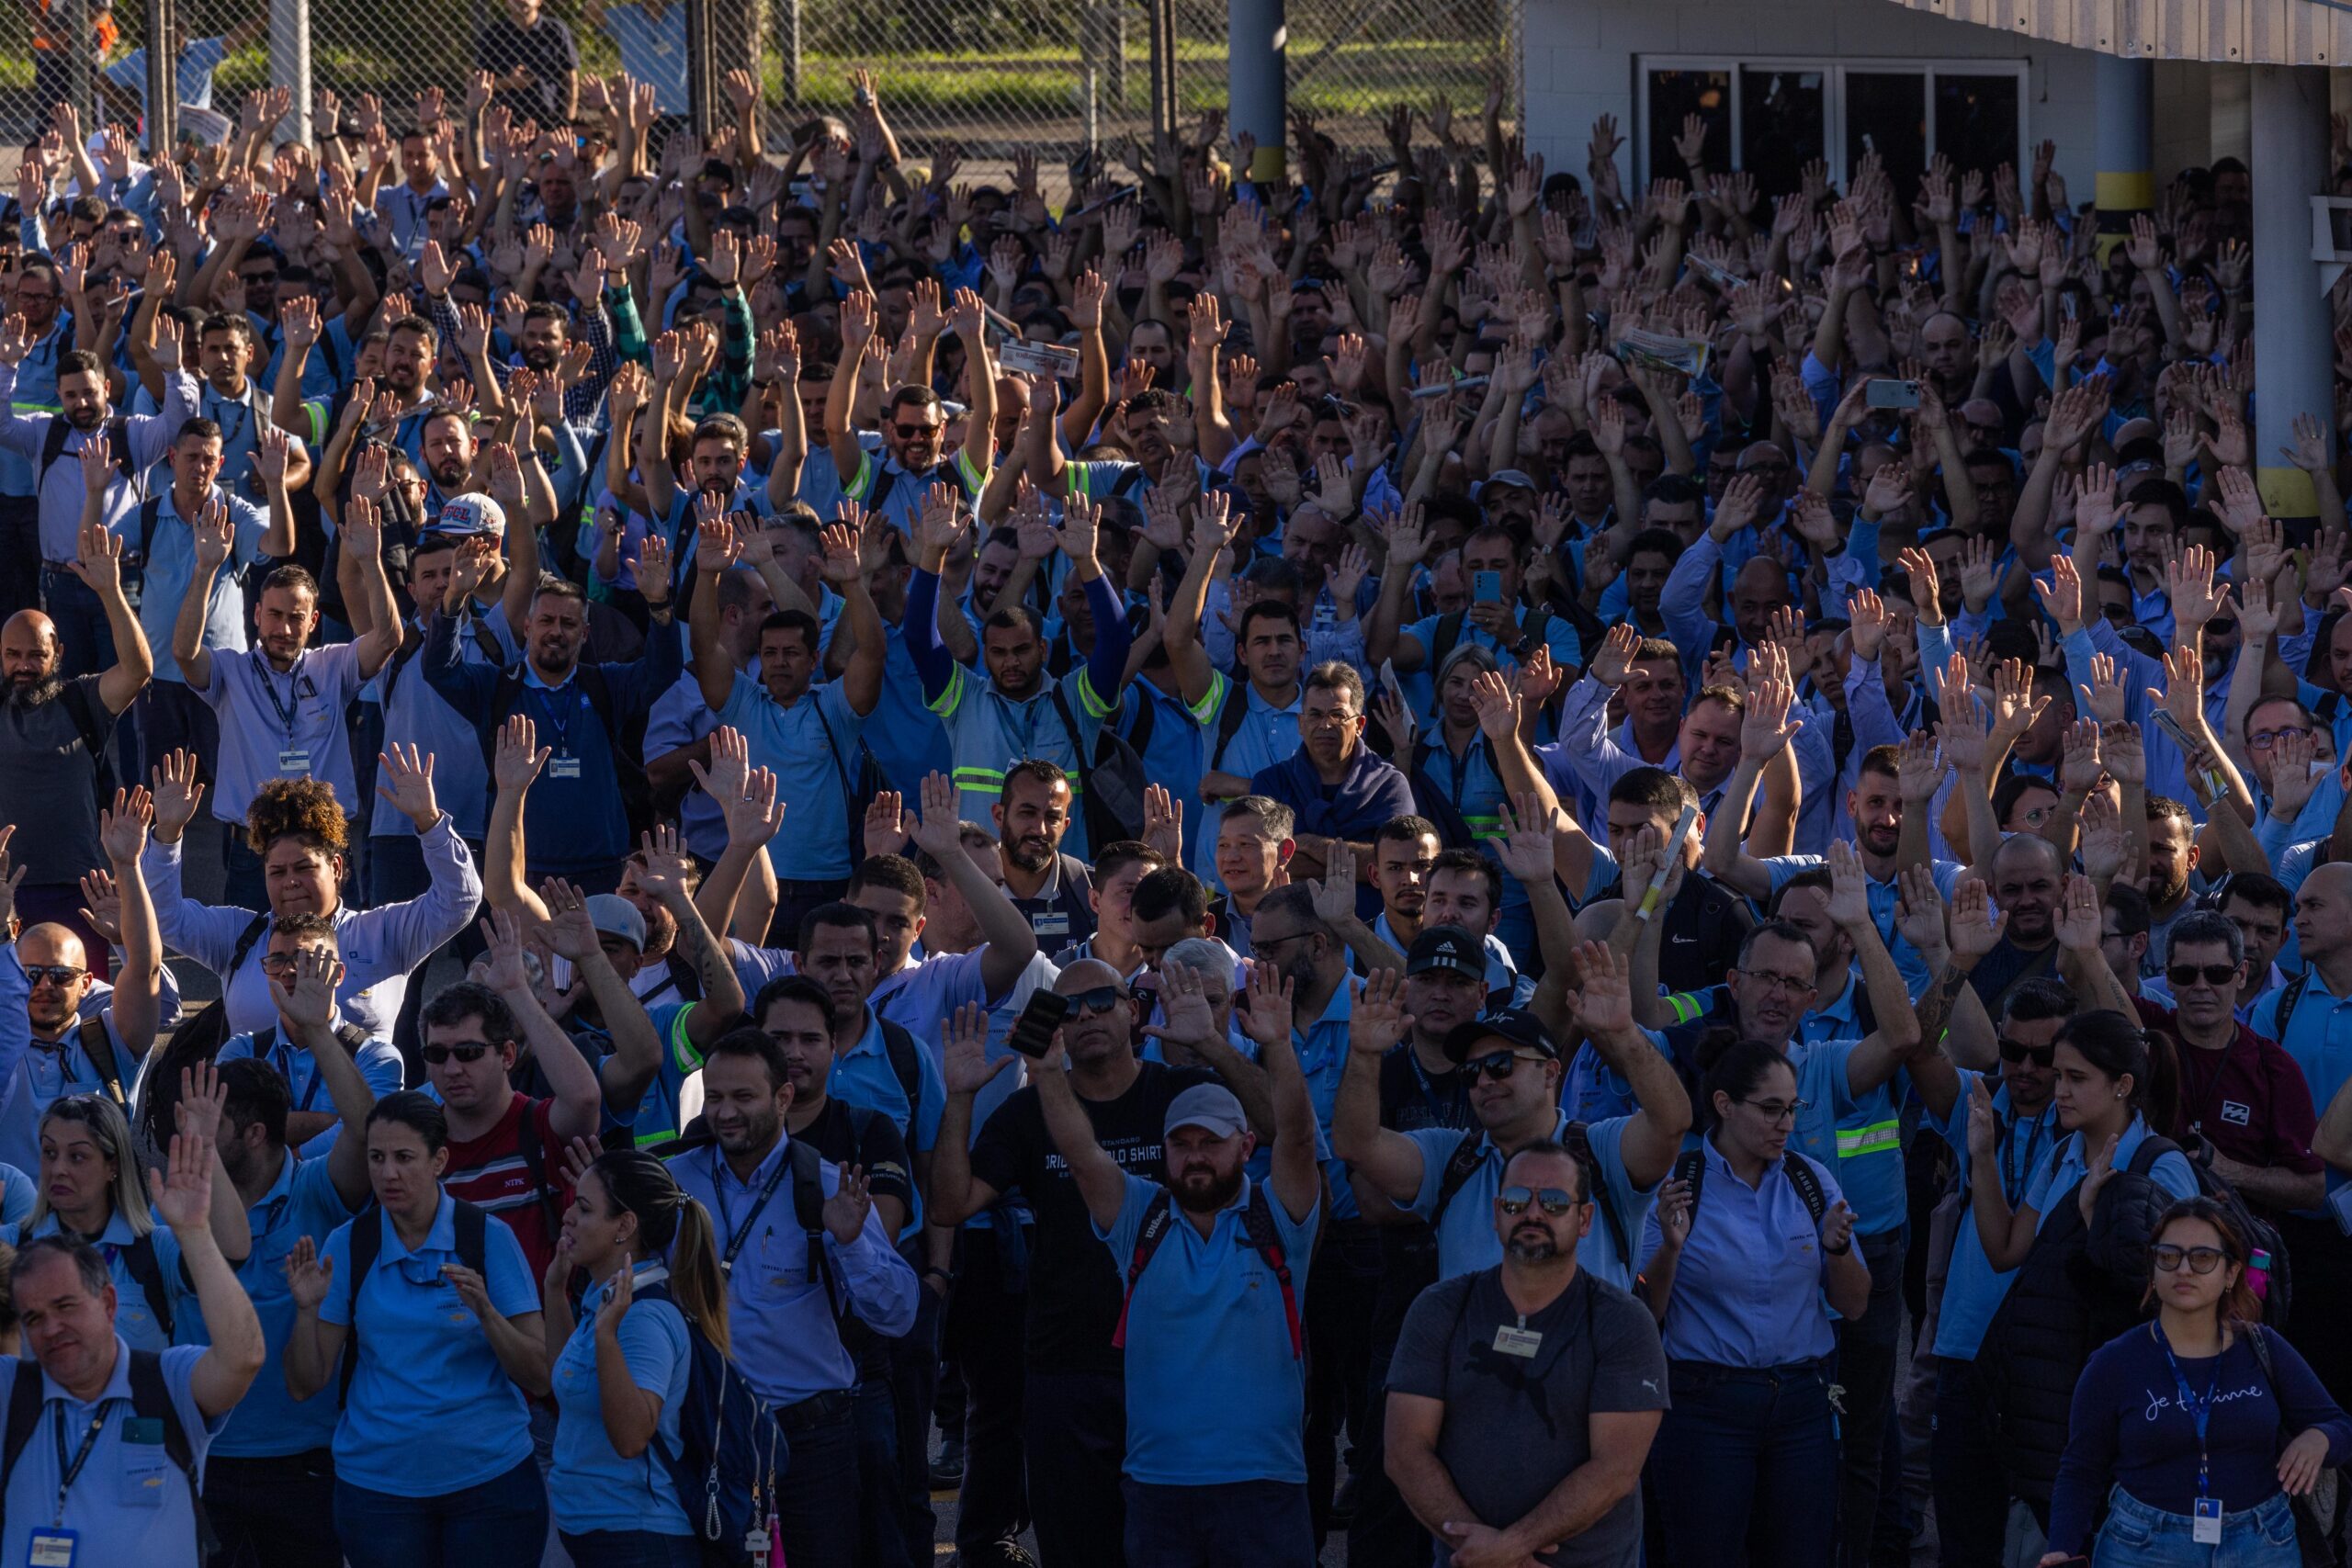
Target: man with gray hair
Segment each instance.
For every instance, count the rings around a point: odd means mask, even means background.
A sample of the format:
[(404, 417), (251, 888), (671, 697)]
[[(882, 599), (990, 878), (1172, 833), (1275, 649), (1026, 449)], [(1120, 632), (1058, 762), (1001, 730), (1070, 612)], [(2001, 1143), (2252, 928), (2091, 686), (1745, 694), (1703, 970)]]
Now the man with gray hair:
[(2187, 1148), (2201, 1148), (2215, 1173), (2226, 1178), (2249, 1202), (2274, 1213), (2315, 1208), (2324, 1200), (2324, 1163), (2312, 1147), (2317, 1118), (2308, 1081), (2283, 1047), (2238, 1021), (2234, 1009), (2246, 967), (2243, 937), (2235, 923), (2219, 912), (2199, 909), (2181, 915), (2174, 924), (2164, 976), (2175, 1002), (2171, 1009), (2141, 996), (2133, 998), (2144, 1029), (2171, 1042), (2178, 1077), (2178, 1110), (2170, 1134)]

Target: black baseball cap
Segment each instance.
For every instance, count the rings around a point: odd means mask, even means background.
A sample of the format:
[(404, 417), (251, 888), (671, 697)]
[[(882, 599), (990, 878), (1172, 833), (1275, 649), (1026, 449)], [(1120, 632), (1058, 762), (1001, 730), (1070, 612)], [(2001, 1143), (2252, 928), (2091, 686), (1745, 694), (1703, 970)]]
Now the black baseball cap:
[(1448, 1034), (1442, 1048), (1447, 1058), (1458, 1064), (1476, 1055), (1489, 1054), (1479, 1049), (1486, 1041), (1499, 1040), (1513, 1048), (1533, 1052), (1547, 1059), (1559, 1059), (1560, 1052), (1540, 1021), (1529, 1010), (1506, 1009), (1458, 1026)]
[(1468, 930), (1458, 925), (1446, 924), (1425, 928), (1411, 944), (1405, 971), (1408, 977), (1435, 969), (1448, 971), (1478, 980), (1485, 979), (1487, 968), (1483, 945)]

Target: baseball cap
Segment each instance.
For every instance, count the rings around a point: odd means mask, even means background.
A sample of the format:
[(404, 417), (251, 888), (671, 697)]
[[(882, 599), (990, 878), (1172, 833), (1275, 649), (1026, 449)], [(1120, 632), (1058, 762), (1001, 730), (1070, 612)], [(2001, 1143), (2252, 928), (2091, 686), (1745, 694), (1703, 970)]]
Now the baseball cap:
[(426, 531), (452, 536), (465, 536), (483, 535), (503, 536), (506, 527), (506, 518), (502, 506), (487, 494), (469, 493), (451, 498), (446, 502), (437, 517)]
[(1486, 960), (1481, 943), (1464, 927), (1450, 924), (1425, 928), (1410, 946), (1405, 972), (1408, 976), (1440, 969), (1483, 981), (1486, 974)]
[(600, 933), (616, 935), (629, 942), (642, 953), (648, 939), (643, 915), (629, 901), (616, 895), (604, 894), (592, 896), (583, 902), (593, 926)]
[(1185, 1126), (1199, 1126), (1221, 1138), (1234, 1136), (1247, 1129), (1247, 1119), (1236, 1096), (1221, 1084), (1197, 1084), (1181, 1092), (1169, 1106), (1162, 1129), (1164, 1137)]
[(1534, 493), (1540, 493), (1541, 489), (1530, 476), (1523, 471), (1516, 469), (1505, 469), (1494, 473), (1476, 488), (1474, 498), (1482, 502), (1489, 491), (1498, 487), (1517, 488)]
[(1532, 1051), (1547, 1059), (1558, 1059), (1560, 1052), (1534, 1014), (1523, 1009), (1507, 1009), (1457, 1026), (1448, 1034), (1442, 1048), (1448, 1059), (1458, 1064), (1477, 1054), (1483, 1042), (1498, 1039), (1517, 1049)]

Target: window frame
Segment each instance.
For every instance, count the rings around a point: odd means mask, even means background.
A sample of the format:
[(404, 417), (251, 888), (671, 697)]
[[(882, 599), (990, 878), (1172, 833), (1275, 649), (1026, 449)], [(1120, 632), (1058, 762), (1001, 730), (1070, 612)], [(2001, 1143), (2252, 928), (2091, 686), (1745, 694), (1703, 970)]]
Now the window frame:
[(1723, 72), (1727, 75), (1730, 96), (1728, 108), (1732, 169), (1743, 169), (1743, 73), (1749, 70), (1818, 72), (1826, 77), (1823, 157), (1827, 163), (1831, 185), (1841, 190), (1848, 186), (1846, 107), (1846, 73), (1875, 74), (1916, 73), (1922, 76), (1926, 111), (1926, 142), (1931, 157), (1937, 143), (1937, 76), (2014, 76), (2018, 84), (2018, 162), (2030, 158), (2030, 60), (2020, 56), (1961, 59), (1909, 56), (1859, 56), (1826, 59), (1818, 56), (1643, 52), (1634, 54), (1634, 153), (1635, 190), (1646, 190), (1653, 177), (1647, 137), (1650, 118), (1650, 75), (1653, 71)]

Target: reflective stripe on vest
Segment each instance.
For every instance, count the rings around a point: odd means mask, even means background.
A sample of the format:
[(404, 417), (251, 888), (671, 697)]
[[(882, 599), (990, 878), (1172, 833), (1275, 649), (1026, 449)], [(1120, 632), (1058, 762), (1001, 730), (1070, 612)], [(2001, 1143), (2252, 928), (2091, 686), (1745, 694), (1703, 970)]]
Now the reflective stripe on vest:
[(1899, 1121), (1891, 1120), (1855, 1129), (1838, 1129), (1836, 1134), (1837, 1151), (1840, 1159), (1859, 1157), (1870, 1154), (1894, 1151), (1899, 1148)]

